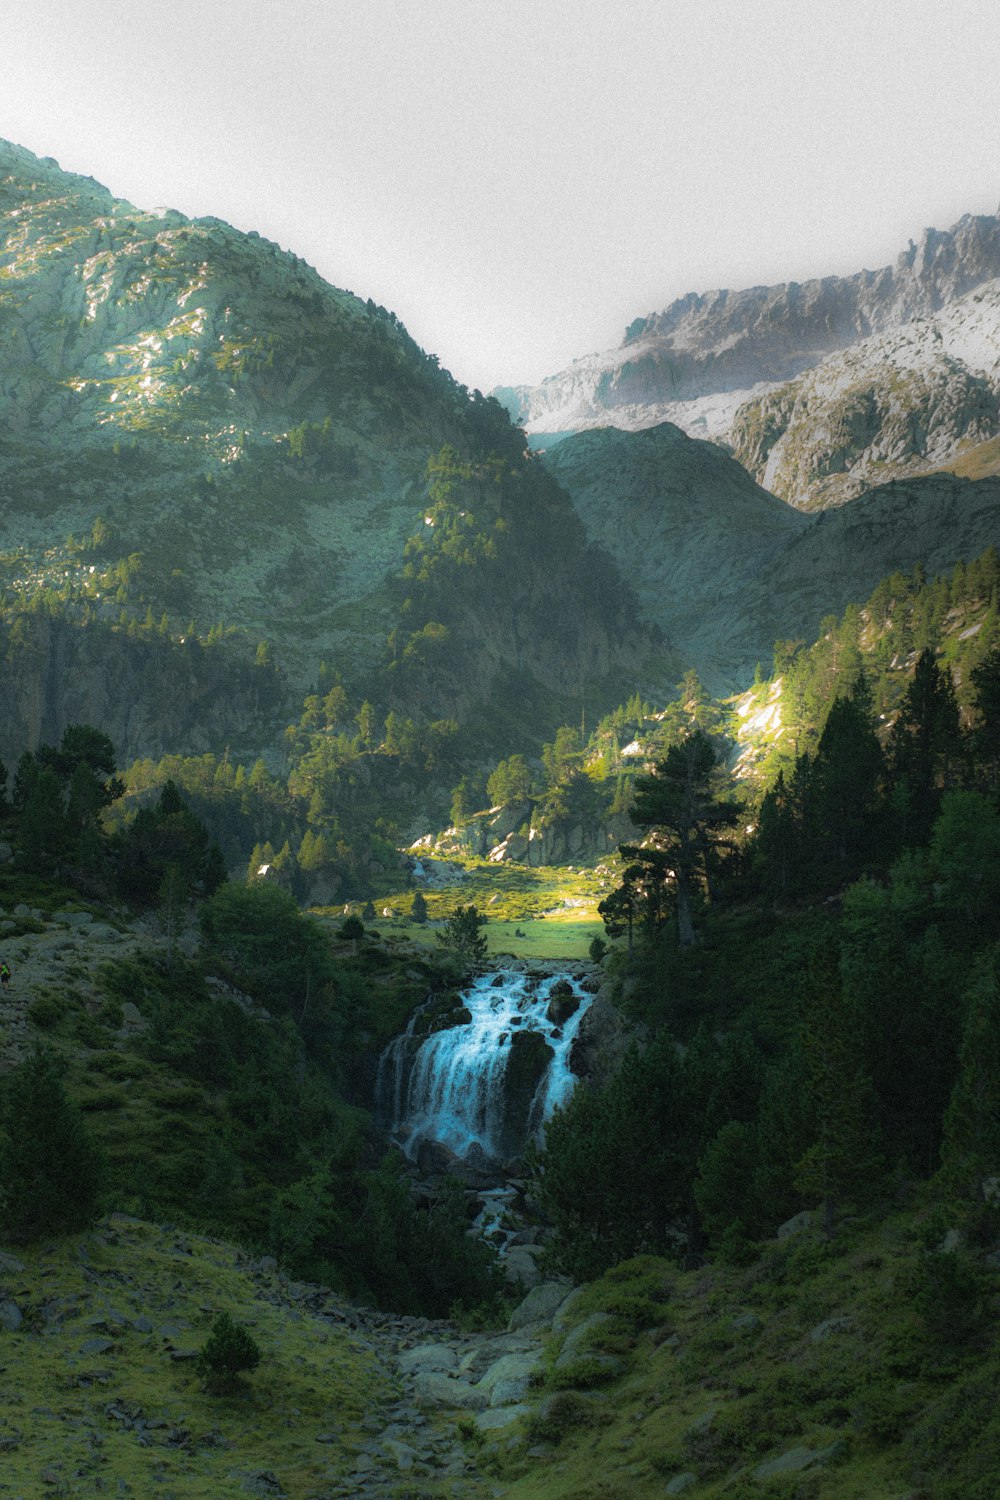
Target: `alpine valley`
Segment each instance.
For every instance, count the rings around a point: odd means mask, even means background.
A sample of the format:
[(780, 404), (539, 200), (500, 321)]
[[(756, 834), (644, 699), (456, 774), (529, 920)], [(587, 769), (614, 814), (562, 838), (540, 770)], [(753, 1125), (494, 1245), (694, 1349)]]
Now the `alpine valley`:
[(873, 273), (689, 296), (630, 323), (619, 349), (582, 358), (537, 386), (469, 392), (372, 299), (330, 285), (294, 254), (218, 220), (140, 208), (20, 146), (0, 141), (0, 1013), (0, 1495), (599, 1500), (686, 1494), (702, 1500), (993, 1500), (1000, 1491), (1000, 269), (1000, 217), (964, 217)]

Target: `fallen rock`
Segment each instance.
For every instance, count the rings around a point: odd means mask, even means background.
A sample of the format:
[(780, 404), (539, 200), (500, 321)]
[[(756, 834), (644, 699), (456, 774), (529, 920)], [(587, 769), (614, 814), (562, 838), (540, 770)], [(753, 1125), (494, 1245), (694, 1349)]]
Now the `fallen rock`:
[(415, 1378), (414, 1399), (418, 1405), (427, 1409), (456, 1409), (481, 1410), (490, 1404), (488, 1392), (464, 1380), (453, 1378), (439, 1371), (420, 1372)]
[(566, 1336), (555, 1365), (556, 1369), (564, 1368), (590, 1350), (595, 1336), (602, 1329), (613, 1323), (612, 1315), (602, 1312), (595, 1312), (578, 1325)]
[(756, 1467), (753, 1472), (755, 1479), (764, 1479), (781, 1474), (798, 1472), (812, 1466), (823, 1466), (835, 1462), (846, 1454), (846, 1443), (840, 1438), (823, 1449), (814, 1450), (804, 1447), (796, 1447), (774, 1459), (765, 1461)]
[(399, 1368), (405, 1373), (432, 1372), (441, 1372), (453, 1370), (459, 1361), (454, 1350), (445, 1344), (419, 1345), (401, 1352), (398, 1357)]
[(508, 1330), (514, 1332), (532, 1324), (550, 1321), (567, 1300), (573, 1289), (567, 1282), (551, 1280), (540, 1282), (531, 1289), (521, 1303), (513, 1311), (508, 1322)]
[(511, 1405), (489, 1408), (478, 1412), (474, 1418), (475, 1427), (481, 1431), (489, 1431), (498, 1429), (508, 1426), (520, 1417), (530, 1412), (531, 1408), (527, 1404), (519, 1403)]
[(540, 1349), (536, 1348), (528, 1351), (504, 1355), (483, 1374), (475, 1389), (488, 1393), (490, 1407), (504, 1406), (520, 1401), (528, 1392), (533, 1374), (540, 1366), (542, 1358)]
[(503, 1258), (503, 1263), (506, 1281), (510, 1285), (522, 1284), (526, 1288), (531, 1289), (541, 1284), (542, 1276), (537, 1265), (536, 1257), (540, 1248), (532, 1246), (516, 1246), (511, 1248)]
[(17, 1332), (23, 1324), (23, 1316), (17, 1304), (12, 1301), (8, 1300), (0, 1303), (0, 1329), (6, 1332)]

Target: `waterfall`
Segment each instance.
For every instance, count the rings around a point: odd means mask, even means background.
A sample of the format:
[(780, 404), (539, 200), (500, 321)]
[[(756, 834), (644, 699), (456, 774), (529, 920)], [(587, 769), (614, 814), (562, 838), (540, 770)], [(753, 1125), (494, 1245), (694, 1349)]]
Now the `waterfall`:
[(422, 1141), (440, 1142), (461, 1158), (503, 1160), (519, 1155), (529, 1138), (538, 1139), (546, 1119), (569, 1095), (575, 1082), (569, 1068), (569, 1054), (591, 997), (572, 976), (555, 974), (539, 979), (509, 969), (481, 976), (461, 994), (461, 1002), (471, 1017), (467, 1022), (420, 1037), (427, 1020), (420, 1010), (411, 1018), (407, 1031), (388, 1045), (380, 1060), (376, 1090), (379, 1114), (404, 1153), (413, 1159)]

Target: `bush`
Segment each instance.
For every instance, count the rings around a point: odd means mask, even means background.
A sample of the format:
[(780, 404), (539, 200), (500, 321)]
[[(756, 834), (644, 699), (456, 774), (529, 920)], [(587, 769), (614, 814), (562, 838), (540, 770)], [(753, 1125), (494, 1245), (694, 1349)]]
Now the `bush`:
[(245, 1329), (236, 1324), (228, 1313), (223, 1312), (216, 1318), (209, 1338), (199, 1352), (196, 1366), (198, 1374), (208, 1394), (219, 1395), (231, 1394), (240, 1389), (243, 1383), (240, 1372), (254, 1370), (260, 1362), (261, 1351), (257, 1343)]
[(46, 1030), (53, 1029), (58, 1026), (64, 1015), (64, 1006), (58, 999), (49, 994), (42, 994), (28, 1006), (28, 1016), (31, 1022), (38, 1028)]

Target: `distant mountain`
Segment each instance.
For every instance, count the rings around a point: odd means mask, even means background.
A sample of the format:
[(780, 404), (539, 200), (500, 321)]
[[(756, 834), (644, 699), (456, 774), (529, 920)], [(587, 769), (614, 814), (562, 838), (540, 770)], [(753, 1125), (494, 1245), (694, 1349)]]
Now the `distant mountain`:
[[(709, 683), (726, 687), (752, 672), (762, 649), (759, 639), (744, 652), (718, 652), (719, 631), (728, 635), (729, 616), (756, 571), (810, 526), (806, 517), (756, 484), (743, 468), (716, 445), (690, 438), (671, 423), (631, 433), (608, 427), (571, 436), (543, 454), (544, 464), (569, 494), (591, 540), (608, 550), (632, 585), (646, 615), (665, 632), (686, 662), (694, 663)], [(825, 570), (819, 570), (816, 583), (826, 588)], [(768, 655), (773, 638), (762, 645)]]
[(632, 434), (608, 427), (569, 437), (544, 455), (544, 463), (570, 495), (593, 541), (608, 549), (630, 581), (648, 616), (667, 634), (685, 662), (696, 667), (705, 683), (718, 693), (747, 685), (758, 661), (767, 667), (776, 639), (814, 639), (823, 617), (867, 598), (881, 578), (922, 564), (930, 577), (976, 557), (990, 545), (1000, 548), (1000, 479), (967, 480), (945, 472), (879, 486), (835, 509), (808, 516), (760, 488), (732, 458), (713, 444), (688, 438), (670, 423)]
[(965, 216), (947, 232), (929, 229), (891, 265), (880, 270), (736, 291), (722, 290), (682, 297), (664, 311), (634, 320), (617, 349), (581, 358), (537, 386), (500, 387), (494, 393), (530, 433), (550, 435), (610, 424), (632, 430), (671, 420), (693, 436), (726, 438), (739, 407), (815, 367), (828, 356), (873, 335), (896, 331), (916, 318), (927, 318), (1000, 274), (1000, 217)]
[(805, 374), (740, 407), (730, 435), (736, 457), (769, 489), (806, 510), (841, 503), (888, 476), (899, 478), (951, 465), (1000, 433), (1000, 280), (994, 279), (930, 315), (916, 317), (903, 326), (867, 338), (827, 358)]
[[(297, 257), (211, 217), (191, 220), (172, 210), (145, 211), (19, 147), (0, 142), (0, 584), (10, 601), (59, 597), (66, 618), (108, 631), (165, 616), (164, 638), (173, 645), (222, 625), (264, 640), (291, 683), (291, 704), (326, 658), (379, 703), (434, 717), (467, 712), (518, 685), (518, 695), (578, 696), (582, 683), (608, 673), (615, 681), (636, 653), (620, 643), (619, 619), (629, 596), (613, 568), (591, 554), (568, 501), (523, 454), (523, 440), (494, 401), (475, 400), (412, 341), (391, 312), (327, 284)], [(447, 446), (465, 497), (461, 525), (474, 530), (483, 546), (446, 557), (453, 587), (431, 600), (420, 579), (402, 580), (408, 540), (430, 535), (427, 461)], [(26, 733), (44, 722), (58, 729), (60, 682), (72, 683), (78, 631), (60, 632), (60, 663), (54, 666), (44, 639), (24, 663)], [(123, 726), (131, 754), (161, 748), (173, 716), (160, 701)], [(415, 648), (400, 668), (407, 643), (433, 625), (434, 662), (421, 674)], [(488, 486), (482, 478), (491, 454), (500, 455)], [(497, 532), (491, 551), (482, 527)]]

